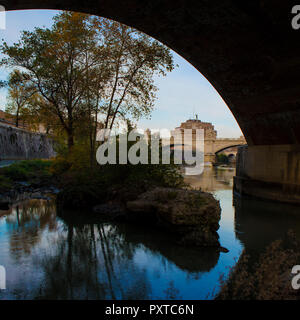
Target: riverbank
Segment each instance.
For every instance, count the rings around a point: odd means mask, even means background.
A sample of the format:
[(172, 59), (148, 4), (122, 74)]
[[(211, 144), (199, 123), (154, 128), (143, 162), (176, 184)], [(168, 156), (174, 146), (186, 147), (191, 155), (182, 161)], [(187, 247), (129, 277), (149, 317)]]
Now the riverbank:
[(21, 161), (19, 160), (0, 160), (0, 168), (4, 167), (9, 166), (14, 163), (18, 161)]
[(300, 255), (300, 243), (293, 232), (289, 231), (282, 239), (275, 240), (265, 248), (265, 250), (256, 257), (246, 249), (244, 250), (237, 263), (230, 273), (228, 279), (224, 279), (220, 285), (221, 289), (216, 298), (218, 300), (300, 300), (299, 290), (294, 287), (297, 282), (296, 275), (293, 271), (294, 266), (298, 266)]
[[(232, 200), (222, 197), (222, 192), (214, 196), (220, 200), (222, 215), (218, 231), (220, 244), (229, 249), (228, 254), (214, 248), (177, 245), (178, 238), (176, 234), (167, 232), (162, 228), (157, 228), (148, 223), (131, 223), (124, 221), (104, 221), (90, 209), (82, 208), (79, 216), (75, 209), (58, 209), (54, 200), (31, 200), (21, 201), (11, 207), (0, 219), (0, 249), (1, 263), (6, 266), (12, 276), (7, 279), (7, 290), (0, 293), (1, 299), (16, 299), (20, 296), (24, 299), (178, 299), (211, 299), (210, 294), (218, 282), (220, 269), (226, 271), (234, 262), (233, 258), (238, 254), (235, 242), (228, 241), (228, 236), (234, 233), (224, 217), (228, 217), (227, 209)], [(204, 176), (209, 179), (208, 170)]]
[(220, 206), (213, 196), (199, 190), (188, 190), (180, 173), (180, 169), (173, 165), (141, 166), (107, 166), (90, 169), (86, 168), (78, 170), (72, 169), (66, 161), (25, 161), (0, 169), (0, 208), (6, 209), (16, 201), (28, 199), (49, 199), (52, 195), (56, 195), (55, 199), (60, 212), (66, 215), (69, 210), (91, 209), (101, 219), (109, 221), (116, 220), (125, 220), (132, 223), (146, 223), (151, 221), (154, 228), (164, 228), (167, 232), (177, 234), (179, 238), (177, 242), (182, 245), (212, 247), (220, 249), (217, 232), (220, 218)]
[(22, 161), (0, 168), (0, 208), (5, 208), (17, 201), (21, 200), (34, 198), (38, 199), (47, 198), (48, 194), (58, 194), (57, 182), (50, 170), (52, 162), (47, 160), (32, 160), (30, 161)]
[[(300, 219), (296, 208), (289, 205), (244, 198), (233, 199), (232, 182), (235, 172), (205, 168), (202, 175), (193, 177), (192, 186), (213, 194), (220, 204), (221, 210), (220, 227), (217, 232), (221, 246), (230, 249), (227, 254), (211, 248), (183, 246), (177, 244), (177, 236), (147, 223), (139, 224), (117, 221), (104, 221), (90, 209), (82, 208), (79, 216), (75, 209), (70, 209), (67, 214), (62, 215), (66, 210), (58, 211), (54, 200), (30, 200), (20, 201), (12, 206), (9, 211), (0, 211), (0, 251), (1, 263), (10, 272), (7, 281), (7, 290), (0, 292), (0, 299), (165, 299), (184, 299), (199, 300), (214, 299), (218, 294), (222, 285), (236, 264), (244, 249), (252, 257), (247, 267), (251, 267), (268, 246), (277, 239), (283, 239), (288, 230), (293, 229), (300, 241)], [(248, 285), (246, 277), (243, 282), (246, 289)]]

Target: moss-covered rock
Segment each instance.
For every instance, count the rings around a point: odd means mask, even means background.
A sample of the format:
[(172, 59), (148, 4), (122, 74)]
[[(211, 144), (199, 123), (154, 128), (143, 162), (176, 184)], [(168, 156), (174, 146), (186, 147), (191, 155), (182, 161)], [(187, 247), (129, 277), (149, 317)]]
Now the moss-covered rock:
[(219, 203), (211, 194), (195, 190), (164, 188), (156, 188), (139, 196), (137, 200), (127, 202), (128, 217), (132, 220), (139, 221), (151, 221), (171, 232), (178, 234), (178, 240), (179, 244), (188, 245), (220, 247), (217, 231), (219, 228), (220, 213), (221, 211)]

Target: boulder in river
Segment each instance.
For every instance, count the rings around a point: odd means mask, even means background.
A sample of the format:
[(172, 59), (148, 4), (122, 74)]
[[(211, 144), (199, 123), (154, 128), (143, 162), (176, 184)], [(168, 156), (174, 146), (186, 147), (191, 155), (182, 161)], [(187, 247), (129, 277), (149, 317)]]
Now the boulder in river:
[(163, 228), (178, 235), (178, 242), (183, 245), (207, 247), (220, 247), (219, 238), (217, 231), (219, 228), (220, 213), (221, 211), (219, 203), (211, 194), (196, 190), (165, 188), (156, 188), (139, 196), (137, 200), (127, 202), (128, 218), (133, 221), (145, 223), (153, 222)]
[(121, 204), (117, 203), (105, 203), (93, 207), (93, 212), (98, 214), (100, 216), (105, 219), (114, 220), (122, 220), (125, 216), (125, 209)]

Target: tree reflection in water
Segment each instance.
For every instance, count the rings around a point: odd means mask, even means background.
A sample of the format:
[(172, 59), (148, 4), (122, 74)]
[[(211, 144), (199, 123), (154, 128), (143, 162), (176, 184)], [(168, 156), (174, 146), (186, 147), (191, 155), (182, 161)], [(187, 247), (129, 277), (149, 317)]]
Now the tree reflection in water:
[(178, 246), (169, 234), (143, 226), (123, 224), (106, 223), (99, 221), (99, 217), (90, 214), (79, 217), (74, 213), (63, 218), (56, 216), (56, 206), (54, 201), (36, 200), (29, 200), (15, 204), (11, 210), (0, 217), (0, 227), (6, 232), (1, 235), (0, 229), (0, 256), (9, 270), (8, 289), (5, 293), (1, 293), (0, 298), (44, 299), (182, 299), (182, 289), (176, 286), (200, 280), (203, 274), (210, 271), (217, 264), (220, 254), (214, 250), (203, 250)]
[(56, 214), (56, 207), (54, 201), (36, 200), (30, 199), (32, 200), (26, 200), (14, 205), (7, 214), (6, 221), (6, 227), (10, 234), (10, 251), (15, 260), (18, 261), (22, 254), (30, 254), (33, 247), (41, 241), (41, 236), (44, 230), (55, 231), (57, 227)]
[(69, 224), (66, 231), (57, 238), (55, 245), (51, 246), (51, 252), (49, 251), (43, 256), (39, 257), (38, 262), (43, 269), (45, 274), (45, 282), (41, 289), (41, 293), (38, 298), (75, 299), (148, 299), (150, 292), (150, 287), (146, 277), (145, 270), (141, 270), (136, 268), (132, 259), (133, 255), (134, 247), (128, 243), (125, 243), (121, 237), (116, 233), (116, 228), (110, 225), (98, 224), (93, 224), (74, 227), (73, 225)]

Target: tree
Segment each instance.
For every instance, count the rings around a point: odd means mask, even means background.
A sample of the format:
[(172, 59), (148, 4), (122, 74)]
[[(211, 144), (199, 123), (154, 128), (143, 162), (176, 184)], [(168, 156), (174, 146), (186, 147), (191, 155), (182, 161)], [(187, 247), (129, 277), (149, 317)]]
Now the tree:
[(39, 93), (40, 105), (44, 106), (40, 110), (47, 111), (58, 119), (67, 136), (69, 151), (73, 146), (76, 133), (86, 126), (90, 144), (91, 159), (94, 158), (96, 146), (96, 135), (101, 115), (103, 118), (104, 128), (112, 129), (118, 118), (126, 119), (131, 118), (138, 119), (143, 116), (148, 116), (153, 109), (156, 89), (153, 78), (155, 74), (165, 74), (174, 69), (173, 58), (169, 49), (144, 34), (124, 25), (106, 19), (73, 12), (63, 12), (54, 17), (54, 22), (51, 28), (36, 28), (33, 32), (24, 31), (19, 42), (11, 46), (4, 42), (0, 49), (7, 57), (1, 60), (4, 65), (18, 68), (22, 77), (28, 79), (32, 89)]
[(157, 74), (165, 75), (174, 69), (173, 57), (169, 49), (157, 41), (152, 39), (147, 35), (127, 26), (102, 18), (98, 18), (98, 25), (101, 25), (101, 33), (110, 49), (111, 78), (106, 91), (106, 98), (104, 108), (106, 112), (105, 123), (105, 128), (112, 129), (116, 119), (119, 115), (124, 120), (128, 114), (137, 120), (141, 117), (150, 115), (153, 109), (155, 97), (156, 88), (153, 77)]
[(51, 106), (49, 106), (49, 102), (46, 101), (39, 93), (35, 93), (31, 98), (29, 104), (23, 109), (22, 114), (22, 118), (25, 122), (28, 128), (32, 131), (40, 132), (41, 130), (49, 135), (50, 133), (55, 136), (64, 136), (64, 130), (60, 121), (58, 117), (54, 114), (50, 112)]
[[(100, 55), (100, 59), (94, 59), (102, 62), (104, 56), (105, 66), (98, 62), (93, 69), (95, 75), (89, 78), (91, 92), (89, 92), (89, 106), (92, 95), (94, 116), (95, 122), (93, 127), (97, 129), (98, 113), (102, 115), (105, 129), (112, 129), (118, 118), (126, 122), (130, 118), (137, 120), (143, 116), (149, 116), (153, 109), (155, 97), (155, 93), (157, 89), (154, 84), (154, 75), (157, 74), (165, 75), (174, 69), (173, 58), (169, 49), (146, 35), (132, 28), (104, 18), (94, 17), (92, 25), (96, 32), (98, 43), (102, 49), (95, 52), (96, 57)], [(95, 151), (96, 130), (94, 130), (91, 139), (93, 142), (91, 150), (92, 159), (95, 159)], [(91, 70), (86, 69), (88, 73)]]
[(22, 71), (22, 76), (26, 77), (30, 79), (31, 85), (45, 100), (49, 108), (49, 112), (56, 115), (60, 121), (67, 135), (68, 145), (70, 150), (74, 144), (74, 127), (78, 110), (80, 106), (80, 101), (84, 93), (84, 88), (82, 85), (82, 75), (85, 67), (80, 63), (83, 57), (82, 51), (86, 38), (93, 37), (85, 27), (88, 16), (83, 14), (65, 12), (55, 17), (53, 26), (49, 29), (36, 28), (33, 32), (24, 31), (19, 42), (11, 46), (5, 43), (1, 46), (1, 51), (9, 57), (2, 60), (2, 64), (9, 66), (19, 67)]
[(28, 80), (22, 76), (21, 71), (15, 70), (9, 75), (8, 85), (9, 89), (8, 90), (8, 102), (6, 107), (6, 111), (10, 113), (15, 114), (15, 124), (17, 128), (19, 126), (19, 122), (22, 117), (21, 115), (25, 113), (25, 107), (28, 106), (31, 102), (35, 93), (34, 88), (30, 87)]

